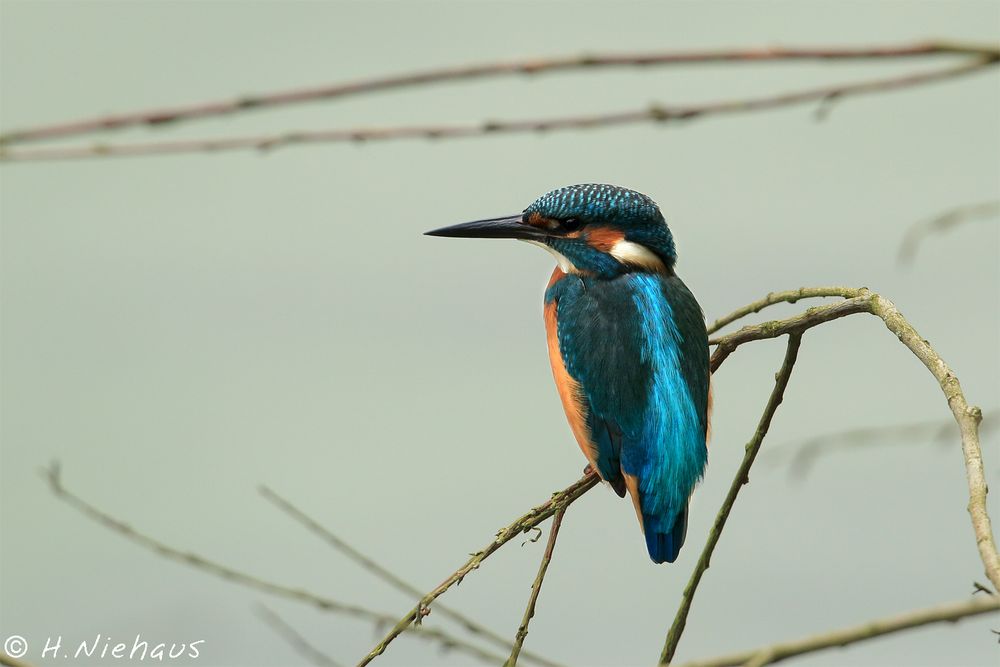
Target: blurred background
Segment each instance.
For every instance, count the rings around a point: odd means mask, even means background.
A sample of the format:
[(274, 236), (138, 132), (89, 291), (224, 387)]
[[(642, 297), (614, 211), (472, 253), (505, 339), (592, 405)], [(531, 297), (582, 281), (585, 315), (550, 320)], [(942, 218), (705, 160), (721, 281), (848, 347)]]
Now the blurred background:
[[(400, 617), (415, 603), (303, 530), (256, 493), (262, 482), (420, 588), (429, 590), (516, 516), (579, 477), (584, 462), (566, 426), (547, 363), (540, 303), (552, 258), (523, 244), (430, 239), (422, 231), (450, 223), (517, 212), (550, 188), (578, 182), (610, 182), (638, 189), (659, 201), (678, 242), (680, 272), (712, 320), (773, 290), (833, 284), (870, 287), (891, 298), (959, 375), (969, 401), (988, 412), (983, 443), (988, 481), (1000, 488), (1000, 437), (990, 423), (1000, 405), (1000, 228), (994, 215), (925, 239), (908, 265), (896, 258), (908, 229), (950, 209), (1000, 199), (1000, 80), (996, 70), (905, 91), (844, 100), (818, 121), (814, 105), (676, 124), (455, 140), (300, 146), (278, 150), (2, 165), (2, 471), (0, 475), (0, 634), (25, 636), (32, 664), (64, 663), (39, 655), (48, 636), (72, 645), (100, 634), (118, 641), (203, 642), (196, 665), (308, 665), (260, 615), (262, 602), (334, 659), (353, 665), (386, 629), (258, 593), (149, 553), (81, 515), (52, 494), (38, 470), (58, 459), (67, 489), (164, 542), (269, 579)], [(101, 114), (476, 62), (597, 52), (769, 46), (890, 45), (933, 38), (995, 42), (1000, 34), (998, 2), (619, 3), (35, 2), (0, 2), (0, 121), (4, 130)], [(967, 489), (957, 431), (940, 390), (926, 369), (873, 317), (855, 316), (808, 332), (787, 395), (698, 593), (677, 657), (681, 661), (771, 643), (966, 597), (983, 573), (966, 511)], [(694, 498), (687, 547), (672, 567), (650, 564), (629, 503), (597, 488), (569, 509), (525, 648), (571, 665), (654, 664), (678, 600), (773, 383), (784, 343), (776, 341), (740, 348), (716, 376), (714, 433), (707, 476)], [(741, 98), (948, 66), (938, 60), (753, 64), (587, 71), (448, 84), (114, 134), (111, 141), (263, 134), (291, 130), (515, 119)], [(801, 665), (996, 665), (996, 615), (926, 628), (799, 659)], [(441, 600), (507, 636), (515, 635), (544, 544), (511, 542)], [(796, 448), (819, 436), (918, 423), (929, 428), (827, 449), (805, 472), (790, 463)], [(403, 635), (376, 665), (476, 664), (473, 658)], [(799, 313), (801, 305), (775, 308), (756, 320)], [(427, 624), (460, 634), (444, 617), (432, 614)]]

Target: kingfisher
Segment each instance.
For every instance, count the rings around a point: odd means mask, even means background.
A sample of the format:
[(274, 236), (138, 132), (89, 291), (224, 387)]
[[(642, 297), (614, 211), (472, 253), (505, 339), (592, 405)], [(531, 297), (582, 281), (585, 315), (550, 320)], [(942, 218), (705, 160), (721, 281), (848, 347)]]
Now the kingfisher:
[(427, 232), (430, 236), (521, 239), (550, 251), (557, 263), (544, 293), (544, 322), (553, 377), (571, 430), (590, 467), (621, 497), (631, 496), (652, 562), (675, 562), (686, 536), (689, 499), (706, 466), (712, 404), (707, 333), (703, 313), (694, 296), (675, 273), (676, 253), (673, 237), (657, 204), (645, 194), (609, 184), (580, 184), (555, 189), (541, 196), (519, 214), (453, 225)]

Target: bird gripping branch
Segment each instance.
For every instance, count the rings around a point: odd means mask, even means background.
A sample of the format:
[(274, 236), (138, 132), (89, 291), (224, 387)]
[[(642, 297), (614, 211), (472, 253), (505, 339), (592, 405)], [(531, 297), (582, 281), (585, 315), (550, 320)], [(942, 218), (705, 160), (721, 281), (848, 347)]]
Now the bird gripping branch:
[(653, 562), (674, 562), (686, 538), (688, 501), (706, 466), (711, 404), (709, 349), (703, 313), (693, 295), (674, 272), (676, 253), (673, 237), (655, 201), (640, 193), (613, 185), (587, 184), (559, 188), (541, 196), (520, 214), (455, 225), (427, 232), (430, 236), (520, 239), (551, 251), (558, 263), (545, 290), (544, 315), (549, 355), (556, 386), (573, 433), (588, 462), (621, 498), (629, 492)]

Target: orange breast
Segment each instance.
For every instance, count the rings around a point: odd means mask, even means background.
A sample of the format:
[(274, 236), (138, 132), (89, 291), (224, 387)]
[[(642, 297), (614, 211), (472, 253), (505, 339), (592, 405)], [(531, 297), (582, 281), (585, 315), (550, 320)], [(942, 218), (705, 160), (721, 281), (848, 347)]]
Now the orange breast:
[[(549, 357), (557, 390), (572, 431), (581, 449), (595, 471), (597, 470), (597, 448), (591, 441), (586, 423), (587, 413), (579, 383), (569, 375), (563, 360), (558, 340), (557, 305), (555, 301), (544, 304), (544, 317)], [(549, 283), (550, 286), (566, 275), (557, 267)]]

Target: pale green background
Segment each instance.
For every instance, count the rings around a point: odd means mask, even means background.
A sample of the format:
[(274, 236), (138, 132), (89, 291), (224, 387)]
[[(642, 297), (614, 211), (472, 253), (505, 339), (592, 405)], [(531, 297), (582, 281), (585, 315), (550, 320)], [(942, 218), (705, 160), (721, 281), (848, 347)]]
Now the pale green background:
[[(73, 643), (97, 634), (164, 641), (206, 640), (200, 665), (305, 664), (253, 611), (262, 599), (342, 663), (356, 661), (377, 639), (371, 625), (247, 591), (140, 550), (53, 499), (36, 471), (53, 458), (62, 461), (67, 485), (122, 519), (168, 542), (270, 578), (400, 615), (413, 603), (303, 532), (256, 495), (255, 485), (266, 482), (400, 574), (429, 589), (511, 518), (577, 477), (584, 464), (565, 424), (546, 361), (539, 303), (552, 258), (522, 244), (426, 239), (420, 232), (443, 224), (514, 212), (551, 187), (588, 180), (629, 185), (659, 200), (679, 242), (680, 271), (712, 319), (771, 290), (826, 284), (867, 285), (891, 297), (959, 374), (970, 401), (988, 410), (1000, 405), (998, 221), (975, 221), (924, 243), (912, 268), (897, 266), (896, 251), (907, 227), (952, 206), (1000, 197), (1000, 80), (995, 70), (970, 78), (837, 104), (823, 123), (806, 107), (678, 125), (455, 141), (297, 147), (266, 155), (239, 153), (66, 163), (2, 164), (2, 546), (0, 635), (24, 634), (32, 661), (49, 634)], [(564, 3), (15, 2), (2, 1), (2, 128), (467, 62), (609, 50), (886, 43), (928, 38), (996, 40), (1000, 31), (998, 2)], [(926, 438), (830, 454), (802, 484), (766, 454), (741, 498), (697, 598), (678, 658), (704, 657), (963, 598), (983, 576), (969, 524), (961, 453), (953, 431), (946, 447)], [(689, 544), (675, 566), (649, 563), (630, 504), (598, 488), (568, 514), (526, 646), (573, 665), (653, 664), (709, 525), (765, 401), (782, 348), (776, 341), (739, 351), (717, 377), (715, 433), (708, 476), (693, 501)], [(115, 140), (217, 136), (299, 129), (516, 118), (734, 98), (949, 64), (913, 62), (723, 66), (593, 72), (448, 85), (116, 135)], [(875, 320), (860, 316), (810, 332), (766, 450), (849, 428), (950, 418), (931, 375)], [(803, 659), (801, 665), (997, 664), (997, 617), (926, 629)], [(447, 596), (446, 601), (513, 637), (543, 545), (514, 542)], [(377, 664), (468, 664), (467, 659), (403, 637)], [(988, 479), (1000, 489), (996, 430), (984, 441)]]

